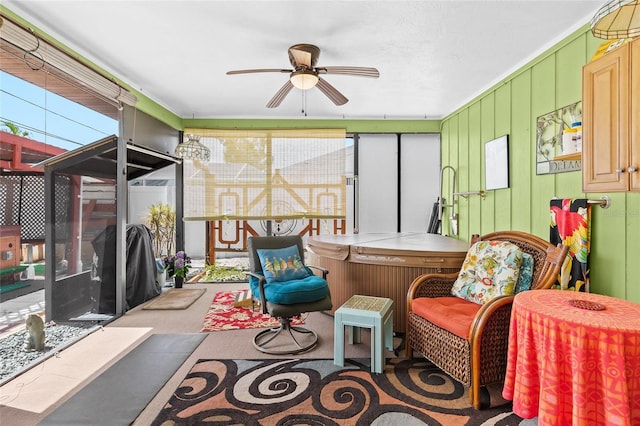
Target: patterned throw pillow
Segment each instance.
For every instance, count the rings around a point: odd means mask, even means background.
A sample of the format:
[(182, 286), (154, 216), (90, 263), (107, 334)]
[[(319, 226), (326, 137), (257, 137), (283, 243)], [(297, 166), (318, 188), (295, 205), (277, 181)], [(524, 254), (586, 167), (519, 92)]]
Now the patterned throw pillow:
[(297, 244), (289, 247), (278, 249), (258, 249), (257, 252), (265, 278), (268, 283), (294, 280), (301, 279), (308, 277), (309, 273), (302, 262)]
[(522, 264), (520, 268), (519, 274), (514, 294), (524, 291), (529, 290), (531, 287), (533, 275), (534, 260), (533, 256), (527, 253), (523, 253), (523, 260)]
[(523, 258), (523, 253), (515, 244), (505, 241), (481, 241), (473, 244), (466, 256), (457, 279), (452, 289), (452, 294), (475, 303), (484, 304), (494, 298), (503, 295), (513, 295)]

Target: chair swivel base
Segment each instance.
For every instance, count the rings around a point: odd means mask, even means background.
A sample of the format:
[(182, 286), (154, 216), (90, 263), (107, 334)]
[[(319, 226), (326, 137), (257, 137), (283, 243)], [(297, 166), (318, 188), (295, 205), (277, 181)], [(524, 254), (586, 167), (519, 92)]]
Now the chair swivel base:
[[(257, 334), (253, 340), (253, 344), (256, 349), (264, 353), (276, 355), (297, 354), (313, 349), (318, 344), (318, 337), (315, 331), (302, 327), (291, 325), (291, 318), (280, 318), (280, 326), (264, 330)], [(268, 343), (272, 341), (285, 331), (289, 333), (295, 345), (288, 346), (283, 349), (274, 349), (267, 347)], [(294, 333), (311, 336), (311, 341), (303, 345), (299, 342)]]

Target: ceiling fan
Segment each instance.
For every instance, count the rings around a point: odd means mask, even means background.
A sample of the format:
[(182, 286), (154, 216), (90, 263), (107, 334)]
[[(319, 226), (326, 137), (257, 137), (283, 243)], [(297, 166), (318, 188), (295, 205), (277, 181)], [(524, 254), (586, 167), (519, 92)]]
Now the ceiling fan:
[(290, 77), (274, 96), (267, 104), (268, 109), (278, 107), (293, 87), (306, 90), (316, 87), (323, 93), (336, 105), (342, 105), (348, 102), (347, 98), (334, 87), (321, 77), (320, 74), (332, 74), (349, 75), (374, 78), (379, 78), (379, 71), (375, 68), (370, 67), (336, 66), (317, 67), (316, 65), (321, 51), (317, 46), (309, 44), (295, 44), (288, 49), (289, 59), (293, 69), (252, 69), (227, 71), (227, 75), (274, 72), (289, 73)]

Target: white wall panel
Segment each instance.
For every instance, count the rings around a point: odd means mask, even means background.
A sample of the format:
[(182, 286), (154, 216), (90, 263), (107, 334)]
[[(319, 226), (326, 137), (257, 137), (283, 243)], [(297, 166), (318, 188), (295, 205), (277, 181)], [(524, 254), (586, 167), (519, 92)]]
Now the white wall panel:
[(401, 232), (426, 232), (434, 203), (436, 203), (439, 195), (440, 163), (440, 134), (402, 134), (401, 139), (401, 147), (400, 151), (401, 161), (400, 171), (401, 187), (400, 193), (401, 207)]
[(397, 208), (398, 201), (397, 180), (398, 172), (397, 161), (398, 157), (397, 138), (396, 134), (362, 134), (359, 139), (358, 148), (358, 210), (357, 214), (358, 220), (357, 225), (360, 233), (377, 232), (396, 232), (398, 219)]

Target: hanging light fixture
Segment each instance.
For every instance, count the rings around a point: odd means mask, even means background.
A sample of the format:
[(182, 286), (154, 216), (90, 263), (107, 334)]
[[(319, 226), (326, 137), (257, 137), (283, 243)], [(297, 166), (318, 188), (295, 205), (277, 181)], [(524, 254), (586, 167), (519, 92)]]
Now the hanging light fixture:
[(306, 69), (296, 71), (292, 72), (290, 76), (290, 80), (294, 87), (303, 90), (307, 90), (312, 88), (318, 83), (319, 79), (317, 74), (310, 70)]
[(199, 142), (200, 137), (192, 134), (187, 134), (187, 140), (179, 144), (178, 145), (175, 150), (174, 155), (176, 157), (188, 160), (195, 160), (208, 161), (210, 157), (210, 150)]
[(640, 35), (640, 0), (611, 0), (598, 10), (591, 21), (591, 29), (594, 36), (605, 39), (617, 39), (632, 38)]

